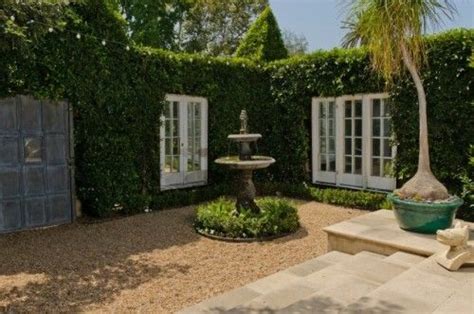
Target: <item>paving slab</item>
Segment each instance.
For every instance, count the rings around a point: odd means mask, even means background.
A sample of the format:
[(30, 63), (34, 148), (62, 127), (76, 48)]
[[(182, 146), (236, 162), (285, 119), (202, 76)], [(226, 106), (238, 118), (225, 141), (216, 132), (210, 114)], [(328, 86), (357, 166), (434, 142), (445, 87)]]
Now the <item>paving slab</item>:
[(245, 286), (230, 291), (225, 293), (209, 299), (194, 306), (184, 309), (178, 313), (207, 313), (222, 312), (227, 311), (243, 303), (245, 303), (261, 295), (261, 294)]
[(435, 312), (442, 313), (442, 310), (448, 310), (448, 304), (452, 303), (458, 313), (473, 313), (474, 298), (470, 297), (474, 295), (474, 268), (464, 268), (457, 272), (452, 272), (448, 271), (436, 263), (432, 256), (415, 265), (413, 267), (369, 293), (354, 303), (348, 306), (348, 310), (355, 312), (358, 309), (364, 309), (368, 312), (388, 302), (398, 305), (400, 308), (392, 312), (411, 313), (421, 311), (421, 313), (431, 313)]

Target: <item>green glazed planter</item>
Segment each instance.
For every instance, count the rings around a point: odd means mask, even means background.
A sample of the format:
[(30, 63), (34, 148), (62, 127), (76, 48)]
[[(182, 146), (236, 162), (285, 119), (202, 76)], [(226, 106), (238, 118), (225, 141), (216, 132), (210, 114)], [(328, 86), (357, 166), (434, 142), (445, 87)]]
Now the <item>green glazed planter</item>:
[(451, 227), (453, 223), (457, 209), (463, 204), (463, 200), (456, 196), (452, 201), (444, 203), (433, 203), (419, 202), (401, 199), (392, 193), (387, 196), (388, 200), (393, 203), (395, 216), (401, 229), (414, 232), (428, 234), (435, 234), (437, 230), (443, 230)]

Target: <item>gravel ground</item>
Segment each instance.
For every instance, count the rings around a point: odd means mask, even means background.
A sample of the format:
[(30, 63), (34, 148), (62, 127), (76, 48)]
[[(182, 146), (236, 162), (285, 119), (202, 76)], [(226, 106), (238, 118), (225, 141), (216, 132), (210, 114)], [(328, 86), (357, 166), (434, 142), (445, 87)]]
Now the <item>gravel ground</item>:
[(85, 224), (77, 223), (59, 227), (0, 236), (0, 311), (27, 312), (143, 312), (168, 313), (196, 303), (214, 295), (243, 285), (311, 258), (326, 253), (326, 236), (321, 229), (325, 226), (363, 214), (364, 211), (338, 207), (313, 202), (305, 203), (299, 202), (299, 212), (302, 228), (291, 236), (264, 243), (231, 243), (212, 240), (197, 235), (192, 228), (194, 206), (139, 215), (96, 224)]

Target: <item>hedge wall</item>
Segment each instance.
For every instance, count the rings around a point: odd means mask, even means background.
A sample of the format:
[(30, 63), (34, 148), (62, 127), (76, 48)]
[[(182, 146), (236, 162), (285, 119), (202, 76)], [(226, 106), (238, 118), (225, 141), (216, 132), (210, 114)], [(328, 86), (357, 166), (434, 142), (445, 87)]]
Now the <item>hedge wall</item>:
[[(310, 110), (311, 96), (337, 96), (349, 94), (379, 92), (386, 90), (383, 81), (373, 73), (366, 53), (362, 50), (342, 50), (336, 49), (328, 52), (321, 51), (307, 56), (270, 63), (272, 96), (278, 115), (278, 129), (272, 136), (278, 138), (278, 155), (280, 163), (275, 166), (281, 179), (290, 178), (295, 181), (308, 180), (305, 165), (310, 161)], [(469, 144), (473, 144), (474, 134), (474, 69), (468, 65), (474, 46), (474, 30), (459, 29), (428, 37), (426, 43), (428, 49), (427, 62), (422, 72), (427, 94), (432, 166), (434, 173), (455, 193), (460, 193), (460, 176), (465, 173), (469, 157)], [(392, 109), (393, 123), (398, 148), (394, 171), (401, 184), (416, 172), (418, 149), (418, 108), (415, 88), (408, 75), (396, 81), (389, 91), (394, 105)], [(285, 164), (285, 169), (277, 168)]]
[[(74, 107), (77, 192), (87, 213), (99, 216), (111, 215), (116, 211), (127, 213), (141, 210), (145, 206), (159, 208), (170, 202), (165, 193), (159, 193), (159, 119), (166, 93), (180, 93), (207, 97), (209, 102), (209, 163), (211, 184), (227, 182), (231, 174), (213, 164), (212, 160), (229, 152), (227, 134), (238, 131), (240, 110), (246, 108), (249, 113), (251, 131), (262, 133), (263, 138), (259, 144), (260, 151), (277, 158), (277, 162), (265, 171), (257, 172), (257, 179), (300, 183), (308, 178), (307, 166), (309, 159), (310, 109), (311, 97), (383, 91), (383, 82), (372, 74), (366, 53), (361, 50), (335, 50), (264, 64), (238, 58), (210, 58), (198, 55), (176, 54), (134, 45), (126, 35), (122, 18), (104, 1), (89, 1), (67, 5), (30, 3), (26, 5), (9, 2), (0, 9), (0, 54), (0, 98), (21, 93), (49, 99), (68, 99)], [(432, 127), (433, 162), (436, 174), (443, 178), (456, 177), (467, 163), (467, 143), (473, 139), (472, 120), (472, 70), (465, 67), (474, 36), (473, 31), (459, 30), (428, 39), (431, 48), (429, 70), (424, 72), (427, 84), (431, 119), (440, 123), (438, 131)], [(417, 137), (411, 135), (416, 129), (416, 114), (412, 112), (416, 92), (406, 79), (393, 89), (396, 105), (395, 130), (409, 130), (397, 138), (400, 143), (398, 172), (403, 179), (413, 171), (413, 153)]]

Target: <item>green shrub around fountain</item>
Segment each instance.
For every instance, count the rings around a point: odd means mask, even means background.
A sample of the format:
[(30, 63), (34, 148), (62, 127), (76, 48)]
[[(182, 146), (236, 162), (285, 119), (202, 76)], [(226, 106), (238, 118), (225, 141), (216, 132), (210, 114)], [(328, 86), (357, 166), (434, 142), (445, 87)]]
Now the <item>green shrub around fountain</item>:
[(197, 217), (195, 227), (199, 233), (216, 237), (239, 239), (262, 239), (294, 232), (299, 228), (299, 221), (296, 208), (287, 200), (267, 197), (256, 200), (256, 202), (261, 211), (257, 213), (249, 209), (242, 208), (238, 211), (236, 210), (235, 201), (227, 198), (221, 198), (215, 201), (199, 206), (197, 210)]

